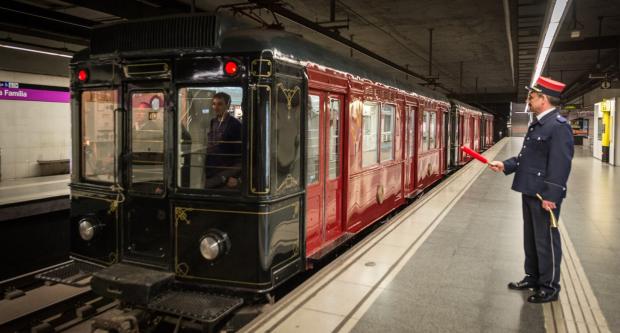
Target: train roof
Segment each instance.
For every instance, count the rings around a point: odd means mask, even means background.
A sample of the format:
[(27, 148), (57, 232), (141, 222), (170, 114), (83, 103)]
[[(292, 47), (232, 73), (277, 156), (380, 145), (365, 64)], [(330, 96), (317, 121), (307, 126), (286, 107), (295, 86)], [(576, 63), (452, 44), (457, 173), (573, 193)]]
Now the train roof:
[(485, 111), (484, 111), (479, 108), (466, 103), (452, 98), (450, 100), (451, 104), (452, 104), (457, 107), (460, 107), (472, 110), (483, 113), (485, 113)]
[(274, 57), (302, 63), (312, 63), (409, 92), (449, 103), (448, 97), (443, 94), (411, 82), (388, 71), (378, 73), (370, 69), (358, 60), (342, 56), (324, 47), (304, 39), (303, 37), (283, 30), (254, 28), (228, 15), (190, 14), (144, 19), (103, 25), (93, 28), (90, 50), (76, 55), (74, 61), (83, 60), (87, 58), (115, 54), (137, 56), (141, 54), (176, 53), (200, 53), (207, 54), (236, 53), (272, 51)]
[(222, 36), (221, 47), (223, 51), (238, 51), (240, 47), (245, 51), (268, 50), (274, 51), (276, 57), (301, 62), (309, 62), (313, 63), (389, 86), (449, 103), (448, 98), (443, 94), (403, 79), (388, 71), (380, 73), (373, 71), (356, 59), (345, 57), (326, 48), (304, 39), (300, 36), (286, 31), (262, 29), (232, 30)]

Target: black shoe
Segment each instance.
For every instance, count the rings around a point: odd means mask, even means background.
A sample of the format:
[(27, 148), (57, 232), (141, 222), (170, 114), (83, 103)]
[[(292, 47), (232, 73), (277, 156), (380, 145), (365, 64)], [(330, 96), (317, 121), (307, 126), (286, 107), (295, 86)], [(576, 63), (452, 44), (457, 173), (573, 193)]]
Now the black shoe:
[(508, 288), (514, 290), (524, 290), (529, 289), (536, 290), (538, 289), (538, 285), (534, 282), (528, 281), (525, 279), (522, 280), (517, 282), (511, 282), (508, 284)]
[(528, 302), (533, 303), (545, 303), (555, 301), (557, 301), (559, 297), (559, 293), (558, 291), (552, 292), (545, 291), (543, 290), (539, 290), (534, 294), (528, 297)]

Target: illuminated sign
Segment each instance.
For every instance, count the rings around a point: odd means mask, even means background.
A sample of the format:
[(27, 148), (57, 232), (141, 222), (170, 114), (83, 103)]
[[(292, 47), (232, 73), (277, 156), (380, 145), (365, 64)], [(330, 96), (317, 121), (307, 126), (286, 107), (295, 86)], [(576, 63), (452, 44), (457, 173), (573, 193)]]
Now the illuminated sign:
[(17, 82), (0, 82), (0, 100), (32, 101), (63, 103), (69, 103), (70, 97), (69, 89), (62, 87), (44, 86), (40, 85), (16, 83)]

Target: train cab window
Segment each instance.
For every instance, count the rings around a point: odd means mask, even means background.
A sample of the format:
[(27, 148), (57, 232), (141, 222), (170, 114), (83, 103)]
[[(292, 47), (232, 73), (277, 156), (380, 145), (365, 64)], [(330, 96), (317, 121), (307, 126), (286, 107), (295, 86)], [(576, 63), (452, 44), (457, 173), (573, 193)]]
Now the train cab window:
[(144, 192), (159, 194), (163, 194), (164, 168), (164, 111), (165, 101), (163, 92), (159, 91), (155, 92), (135, 92), (131, 94), (131, 185), (132, 189)]
[(436, 121), (436, 113), (434, 112), (430, 112), (429, 131), (429, 149), (433, 149), (437, 148), (436, 131), (437, 126)]
[(178, 139), (177, 158), (178, 186), (184, 188), (234, 191), (239, 190), (243, 181), (242, 174), (243, 147), (242, 143), (243, 99), (243, 89), (239, 87), (188, 87), (179, 89), (178, 98), (179, 108), (177, 126)]
[(377, 103), (369, 102), (365, 102), (363, 109), (363, 130), (362, 153), (362, 166), (365, 167), (377, 163), (377, 147), (378, 125), (379, 107)]
[(394, 160), (393, 147), (393, 139), (395, 120), (394, 122), (395, 112), (395, 106), (388, 104), (383, 104), (381, 110), (381, 142), (380, 161)]
[(330, 108), (329, 131), (329, 179), (334, 179), (338, 177), (340, 172), (340, 100), (336, 99), (330, 99)]
[(319, 133), (320, 129), (319, 127), (320, 121), (319, 122), (320, 109), (320, 96), (310, 95), (308, 100), (307, 123), (306, 146), (307, 150), (306, 159), (307, 176), (306, 183), (310, 185), (319, 181)]
[(81, 174), (84, 179), (92, 181), (111, 183), (115, 180), (116, 152), (116, 129), (114, 112), (118, 107), (118, 92), (115, 90), (97, 90), (95, 91), (84, 91), (81, 96), (81, 140), (82, 144), (81, 149)]

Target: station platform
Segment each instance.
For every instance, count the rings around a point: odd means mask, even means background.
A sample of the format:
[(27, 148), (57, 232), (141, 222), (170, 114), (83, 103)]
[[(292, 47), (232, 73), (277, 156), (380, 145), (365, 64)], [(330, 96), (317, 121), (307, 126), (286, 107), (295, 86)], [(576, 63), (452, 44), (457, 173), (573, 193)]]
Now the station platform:
[[(620, 210), (615, 209), (618, 201), (615, 195), (620, 187), (620, 170), (592, 158), (590, 152), (577, 147), (559, 225), (562, 238), (563, 254), (560, 297), (558, 301), (541, 305), (528, 303), (529, 291), (512, 291), (507, 288), (508, 282), (520, 280), (524, 276), (523, 231), (521, 195), (510, 189), (513, 177), (494, 173), (481, 163), (475, 161), (468, 164), (317, 273), (246, 326), (242, 332), (545, 332), (620, 332), (620, 231)], [(505, 138), (483, 154), (491, 160), (501, 160), (518, 154), (523, 140), (518, 138)]]
[(0, 221), (11, 220), (41, 214), (69, 209), (69, 187), (70, 177), (67, 173), (66, 175), (59, 175), (27, 178), (12, 180), (5, 180), (0, 182)]
[(71, 177), (66, 173), (65, 175), (60, 175), (37, 177), (0, 181), (0, 206), (22, 202), (30, 201), (58, 196), (69, 195), (69, 190), (68, 185)]

